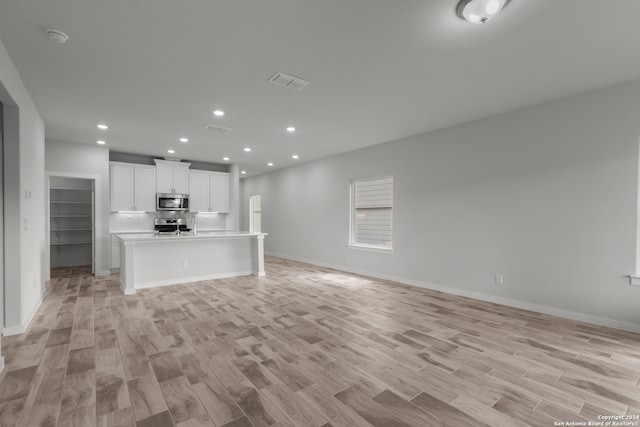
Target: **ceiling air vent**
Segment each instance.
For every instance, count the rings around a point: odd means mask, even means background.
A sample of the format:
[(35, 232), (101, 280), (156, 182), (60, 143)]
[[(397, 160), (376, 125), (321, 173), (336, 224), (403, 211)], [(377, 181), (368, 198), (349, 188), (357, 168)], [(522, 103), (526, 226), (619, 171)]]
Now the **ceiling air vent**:
[(282, 72), (278, 72), (268, 79), (268, 81), (277, 85), (289, 88), (295, 90), (300, 90), (310, 84), (310, 82), (301, 78), (288, 74)]
[(229, 133), (233, 129), (226, 127), (213, 124), (208, 124), (204, 127), (207, 129), (215, 131), (222, 133)]

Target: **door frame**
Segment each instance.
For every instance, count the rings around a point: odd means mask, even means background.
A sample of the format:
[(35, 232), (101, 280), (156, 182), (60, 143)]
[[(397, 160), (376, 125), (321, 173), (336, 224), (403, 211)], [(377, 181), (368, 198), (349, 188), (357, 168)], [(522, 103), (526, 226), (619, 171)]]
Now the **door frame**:
[[(51, 177), (71, 178), (89, 180), (92, 186), (93, 209), (92, 238), (92, 275), (101, 270), (97, 266), (98, 260), (102, 260), (102, 248), (96, 244), (97, 237), (102, 235), (102, 217), (101, 196), (100, 191), (101, 187), (100, 182), (101, 177), (99, 175), (53, 171), (45, 171), (45, 207), (46, 211), (45, 216), (46, 220), (45, 225), (45, 243), (47, 248), (50, 249), (50, 199)], [(50, 280), (51, 263), (50, 250), (47, 250), (45, 268), (47, 280)]]

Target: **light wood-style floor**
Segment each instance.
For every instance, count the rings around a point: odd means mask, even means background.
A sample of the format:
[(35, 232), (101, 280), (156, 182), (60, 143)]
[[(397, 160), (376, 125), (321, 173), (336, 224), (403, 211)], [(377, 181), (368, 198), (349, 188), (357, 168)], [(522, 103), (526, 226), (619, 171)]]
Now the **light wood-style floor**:
[(0, 379), (0, 425), (5, 426), (213, 426), (223, 427), (302, 426), (553, 426), (555, 421), (597, 421), (599, 415), (640, 415), (640, 336), (610, 329), (275, 258), (267, 258), (267, 278), (246, 277), (184, 284), (140, 291), (135, 296), (122, 296), (117, 276), (93, 277), (82, 269), (58, 270), (49, 291), (27, 334), (3, 338), (2, 347), (7, 365)]

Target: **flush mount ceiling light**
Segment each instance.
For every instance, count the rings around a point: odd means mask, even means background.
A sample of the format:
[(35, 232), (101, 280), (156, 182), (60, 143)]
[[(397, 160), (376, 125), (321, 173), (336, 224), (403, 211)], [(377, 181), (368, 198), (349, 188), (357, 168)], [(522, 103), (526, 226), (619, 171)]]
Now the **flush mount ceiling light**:
[(96, 143), (100, 145), (105, 145), (106, 143), (106, 141), (102, 140), (97, 140)]
[(228, 157), (223, 157), (224, 162), (225, 161), (229, 161), (231, 159)]
[(175, 150), (171, 149), (170, 149), (166, 151), (170, 154), (174, 154), (175, 152)]
[(220, 117), (224, 116), (225, 112), (221, 110), (214, 110), (213, 113), (215, 116)]
[(273, 162), (269, 162), (268, 164), (267, 162), (267, 166), (271, 167), (275, 165), (274, 164)]
[(243, 175), (247, 173), (247, 172), (243, 170), (242, 169), (241, 174), (243, 174)]
[(461, 0), (457, 7), (456, 12), (459, 17), (472, 23), (484, 24), (498, 14), (510, 0)]
[(295, 133), (296, 128), (292, 126), (290, 126), (286, 128), (287, 132), (293, 133), (294, 131)]
[(178, 140), (182, 143), (186, 143), (189, 142), (188, 138), (185, 138), (183, 137)]
[(63, 44), (67, 42), (69, 38), (69, 36), (63, 32), (55, 29), (46, 29), (45, 32), (51, 41), (52, 40), (56, 42), (56, 43)]
[(292, 154), (292, 159), (299, 159), (299, 156), (295, 154), (293, 156)]
[(105, 124), (98, 124), (97, 127), (102, 130), (107, 130), (108, 128), (109, 127)]
[(247, 147), (243, 149), (245, 150), (243, 151), (247, 152), (251, 152), (251, 148)]

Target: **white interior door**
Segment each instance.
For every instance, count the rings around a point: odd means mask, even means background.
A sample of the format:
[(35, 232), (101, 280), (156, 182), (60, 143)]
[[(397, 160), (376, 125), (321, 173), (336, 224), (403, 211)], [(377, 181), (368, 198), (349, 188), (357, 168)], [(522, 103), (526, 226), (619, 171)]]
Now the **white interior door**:
[[(4, 248), (5, 244), (4, 239), (4, 186), (3, 149), (4, 149), (3, 142), (3, 133), (1, 128), (0, 131), (0, 243), (1, 241), (0, 248), (0, 334), (4, 328), (4, 281)], [(2, 106), (0, 103), (0, 115), (3, 111)], [(0, 356), (0, 365), (2, 365), (2, 359)], [(0, 345), (0, 351), (1, 349), (1, 343)]]
[[(5, 325), (4, 312), (4, 295), (5, 291), (4, 284), (4, 248), (5, 244), (4, 237), (4, 170), (3, 165), (4, 159), (3, 152), (4, 148), (3, 141), (3, 132), (0, 125), (0, 371), (2, 371), (4, 367), (4, 358), (1, 356), (2, 352), (2, 334)], [(0, 114), (3, 114), (2, 104), (0, 102)], [(0, 123), (3, 123), (3, 119), (0, 116)]]
[(92, 180), (91, 183), (91, 242), (91, 251), (92, 249), (91, 262), (92, 274), (95, 275), (96, 253), (96, 248), (95, 244), (96, 240), (95, 210), (95, 180)]
[(261, 233), (261, 195), (250, 195), (250, 232), (255, 233)]

